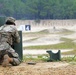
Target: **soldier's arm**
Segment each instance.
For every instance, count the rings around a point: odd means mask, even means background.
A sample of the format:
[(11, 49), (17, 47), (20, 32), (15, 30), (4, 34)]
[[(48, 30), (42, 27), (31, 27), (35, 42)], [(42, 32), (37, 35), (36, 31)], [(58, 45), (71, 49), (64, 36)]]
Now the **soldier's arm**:
[(20, 42), (20, 37), (18, 32), (17, 29), (14, 36), (15, 38), (15, 42), (18, 43)]
[(11, 27), (13, 28), (13, 34), (12, 35), (13, 39), (13, 43), (19, 43), (20, 41), (20, 37), (18, 32), (15, 26)]

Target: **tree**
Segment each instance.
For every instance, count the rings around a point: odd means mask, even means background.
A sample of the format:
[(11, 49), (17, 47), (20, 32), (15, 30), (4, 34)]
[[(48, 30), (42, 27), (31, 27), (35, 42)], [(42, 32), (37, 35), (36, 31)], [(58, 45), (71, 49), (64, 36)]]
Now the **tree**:
[(16, 18), (17, 19), (75, 19), (76, 17), (76, 0), (0, 0), (0, 16), (4, 15), (5, 16), (12, 16)]

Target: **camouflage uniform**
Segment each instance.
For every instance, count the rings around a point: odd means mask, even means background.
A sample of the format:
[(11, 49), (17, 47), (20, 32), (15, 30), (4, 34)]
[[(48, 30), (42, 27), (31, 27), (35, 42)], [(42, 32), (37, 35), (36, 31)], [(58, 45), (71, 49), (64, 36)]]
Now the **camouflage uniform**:
[(1, 60), (4, 54), (5, 56), (6, 52), (9, 56), (9, 57), (13, 58), (13, 62), (11, 64), (15, 66), (20, 64), (21, 62), (19, 58), (18, 52), (17, 54), (15, 51), (11, 46), (12, 46), (14, 42), (17, 43), (21, 42), (20, 41), (20, 38), (17, 30), (15, 26), (13, 25), (6, 25), (6, 24), (0, 27), (0, 58)]

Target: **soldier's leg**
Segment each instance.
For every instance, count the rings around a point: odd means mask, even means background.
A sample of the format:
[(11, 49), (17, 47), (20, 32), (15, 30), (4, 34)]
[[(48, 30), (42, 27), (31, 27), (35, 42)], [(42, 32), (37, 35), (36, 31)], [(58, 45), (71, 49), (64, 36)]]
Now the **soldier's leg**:
[(3, 57), (0, 56), (0, 65), (1, 65), (3, 61)]
[(6, 54), (3, 56), (3, 60), (2, 65), (4, 67), (8, 66), (10, 62), (13, 62), (13, 59), (8, 56), (8, 54)]
[(0, 50), (0, 65), (2, 65), (4, 58), (3, 58), (6, 53), (6, 50)]
[(13, 61), (9, 63), (12, 64), (14, 66), (16, 66), (20, 64), (21, 62), (21, 60), (19, 58), (18, 52), (17, 54), (14, 49), (10, 48), (8, 51), (9, 58), (10, 56), (13, 60)]

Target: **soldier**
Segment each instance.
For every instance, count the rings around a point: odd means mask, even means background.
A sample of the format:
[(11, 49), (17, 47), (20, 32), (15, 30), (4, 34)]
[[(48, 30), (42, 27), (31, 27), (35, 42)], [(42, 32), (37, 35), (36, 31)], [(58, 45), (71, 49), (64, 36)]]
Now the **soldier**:
[(15, 26), (15, 19), (12, 17), (8, 17), (6, 20), (5, 24), (4, 25), (0, 27), (0, 65), (1, 63), (3, 67), (5, 67), (9, 65), (9, 64), (13, 64), (11, 65), (16, 66), (20, 64), (21, 62), (21, 60), (19, 58), (18, 52), (17, 54), (14, 49), (12, 47), (14, 42), (17, 43), (21, 42), (20, 41), (20, 37), (17, 30)]

